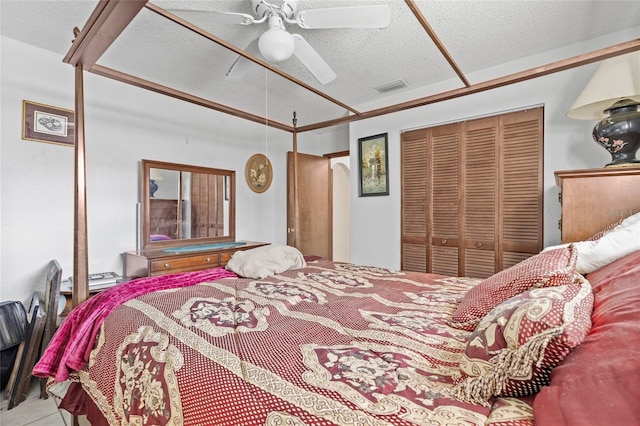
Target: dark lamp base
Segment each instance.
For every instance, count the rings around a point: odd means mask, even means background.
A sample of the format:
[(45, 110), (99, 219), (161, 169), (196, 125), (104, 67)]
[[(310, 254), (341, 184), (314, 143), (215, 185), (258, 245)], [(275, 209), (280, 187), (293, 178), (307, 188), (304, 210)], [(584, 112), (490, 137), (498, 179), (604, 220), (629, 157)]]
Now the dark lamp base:
[(610, 116), (603, 119), (594, 127), (593, 134), (594, 140), (608, 151), (612, 157), (612, 161), (604, 166), (607, 167), (640, 167), (640, 160), (638, 160), (636, 154), (640, 146), (640, 112), (637, 105), (630, 105), (617, 108), (610, 110)]
[(158, 188), (158, 184), (156, 183), (154, 179), (150, 179), (150, 197), (154, 197), (155, 193), (156, 192)]

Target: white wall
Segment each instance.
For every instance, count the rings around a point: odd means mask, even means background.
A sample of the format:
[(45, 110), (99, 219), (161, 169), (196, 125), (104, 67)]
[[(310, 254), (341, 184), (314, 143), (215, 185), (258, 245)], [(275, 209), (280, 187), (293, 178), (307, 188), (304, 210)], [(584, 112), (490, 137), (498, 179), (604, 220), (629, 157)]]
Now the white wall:
[[(136, 204), (139, 200), (139, 161), (148, 159), (236, 170), (237, 181), (237, 209), (236, 232), (238, 239), (286, 243), (286, 151), (292, 150), (292, 135), (285, 132), (269, 128), (267, 145), (263, 126), (90, 74), (85, 72), (85, 109), (87, 152), (87, 197), (89, 264), (90, 272), (112, 271), (123, 272), (122, 252), (136, 249)], [(72, 275), (74, 198), (73, 185), (73, 147), (21, 140), (22, 104), (23, 99), (73, 110), (74, 70), (60, 56), (2, 36), (1, 100), (0, 217), (0, 300), (18, 300), (26, 302), (33, 291), (43, 289), (45, 267), (50, 259), (58, 259), (66, 276)], [(250, 156), (265, 150), (273, 165), (273, 184), (263, 195), (252, 192), (245, 183), (244, 166)], [(316, 135), (304, 133), (298, 136), (299, 151), (316, 154), (321, 145)], [(328, 131), (329, 144), (338, 146), (340, 137)], [(348, 138), (343, 138), (342, 150), (346, 149)]]
[[(596, 69), (597, 63), (481, 93), (371, 119), (350, 123), (351, 178), (351, 259), (353, 263), (381, 266), (396, 269), (400, 268), (400, 203), (400, 134), (409, 129), (426, 127), (540, 105), (544, 105), (544, 246), (560, 243), (558, 224), (561, 214), (554, 171), (603, 167), (612, 157), (592, 140), (591, 133), (595, 122), (572, 120), (566, 117), (566, 113)], [(390, 196), (370, 197), (358, 197), (357, 182), (357, 139), (381, 133), (388, 133)], [(593, 49), (631, 39), (632, 34), (628, 32), (618, 34), (607, 39), (593, 41)], [(506, 65), (518, 70), (527, 69), (525, 58), (520, 66)], [(487, 77), (470, 75), (470, 81), (485, 81)], [(568, 57), (576, 53), (560, 52), (560, 57)], [(369, 110), (360, 106), (359, 111)]]

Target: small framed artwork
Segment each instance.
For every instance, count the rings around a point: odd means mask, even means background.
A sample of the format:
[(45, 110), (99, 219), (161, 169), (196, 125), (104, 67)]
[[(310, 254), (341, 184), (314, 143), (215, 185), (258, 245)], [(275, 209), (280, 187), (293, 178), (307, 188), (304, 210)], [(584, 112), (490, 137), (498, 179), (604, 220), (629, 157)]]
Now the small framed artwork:
[(385, 133), (377, 135), (358, 139), (359, 170), (360, 174), (359, 196), (372, 196), (389, 195), (388, 168), (388, 135)]
[(23, 100), (23, 130), (22, 139), (41, 142), (72, 146), (74, 145), (74, 111), (55, 107)]
[(257, 193), (263, 193), (270, 187), (272, 180), (273, 174), (271, 162), (269, 160), (264, 154), (254, 154), (247, 162), (245, 168), (245, 175), (246, 181), (251, 190)]

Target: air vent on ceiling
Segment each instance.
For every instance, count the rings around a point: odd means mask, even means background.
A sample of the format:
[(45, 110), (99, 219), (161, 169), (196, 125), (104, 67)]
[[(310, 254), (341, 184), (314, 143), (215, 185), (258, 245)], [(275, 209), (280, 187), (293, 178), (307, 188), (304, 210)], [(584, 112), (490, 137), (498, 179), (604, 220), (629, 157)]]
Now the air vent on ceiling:
[(390, 91), (399, 89), (405, 87), (409, 86), (408, 85), (404, 80), (400, 79), (398, 79), (382, 85), (375, 87), (375, 89), (381, 93), (389, 92)]

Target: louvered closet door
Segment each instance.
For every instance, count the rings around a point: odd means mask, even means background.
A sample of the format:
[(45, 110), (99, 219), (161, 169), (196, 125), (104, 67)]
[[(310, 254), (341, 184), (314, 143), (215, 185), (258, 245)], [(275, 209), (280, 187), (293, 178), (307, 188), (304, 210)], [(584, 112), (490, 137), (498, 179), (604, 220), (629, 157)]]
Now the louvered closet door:
[(431, 218), (430, 227), (431, 237), (430, 260), (430, 272), (457, 277), (459, 269), (460, 213), (461, 180), (460, 173), (460, 144), (461, 134), (459, 125), (453, 124), (430, 129), (428, 133), (428, 140), (431, 150), (432, 159), (431, 164), (431, 178), (428, 184), (430, 199)]
[(223, 191), (224, 177), (217, 175), (210, 175), (199, 173), (192, 173), (191, 178), (192, 186), (191, 184), (192, 237), (195, 238), (212, 237), (224, 235), (224, 224)]
[(192, 222), (191, 236), (194, 238), (202, 238), (208, 236), (208, 230), (206, 226), (208, 222), (208, 183), (206, 175), (198, 173), (192, 173), (191, 179), (192, 179), (191, 195), (192, 207), (191, 205), (192, 218)]
[(501, 270), (509, 267), (537, 253), (542, 249), (543, 227), (542, 215), (543, 173), (542, 163), (543, 153), (543, 107), (501, 116), (503, 130), (502, 157), (503, 168), (502, 173), (502, 252), (503, 256)]
[(425, 271), (452, 276), (487, 277), (536, 253), (542, 248), (542, 193), (543, 108), (536, 109), (407, 132), (402, 135), (402, 269)]
[(463, 178), (463, 227), (464, 243), (461, 255), (461, 262), (463, 266), (460, 275), (471, 277), (485, 278), (494, 274), (496, 267), (496, 248), (498, 236), (497, 223), (498, 214), (497, 203), (498, 166), (496, 141), (499, 137), (499, 117), (489, 118), (471, 121), (463, 124), (463, 153), (464, 165), (461, 171)]
[(402, 206), (401, 225), (402, 250), (401, 257), (402, 261), (401, 268), (407, 271), (427, 272), (427, 223), (428, 219), (427, 186), (427, 149), (426, 130), (422, 129), (415, 131), (407, 132), (402, 135), (401, 148), (401, 162), (402, 166), (401, 181)]
[(223, 203), (224, 195), (223, 191), (224, 185), (224, 176), (218, 175), (209, 175), (209, 189), (213, 192), (209, 194), (209, 220), (208, 227), (209, 225), (208, 235), (209, 237), (218, 236), (224, 236), (224, 212)]

